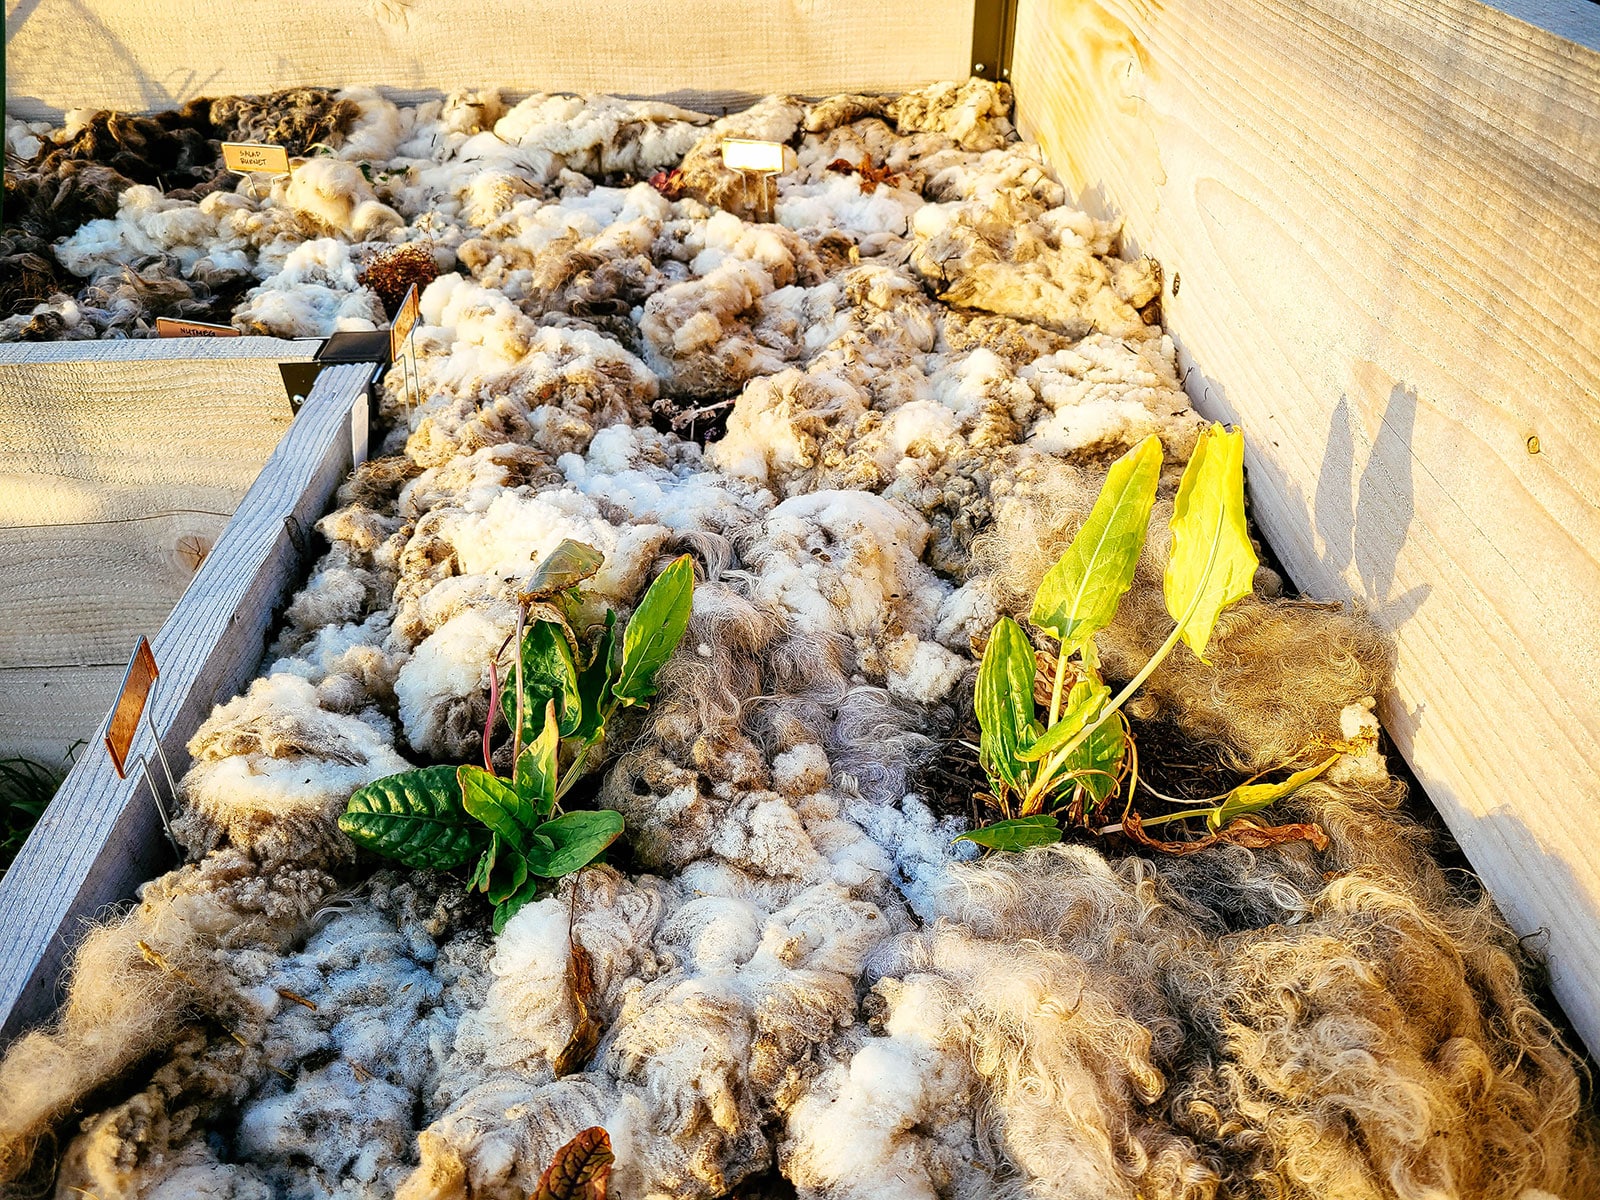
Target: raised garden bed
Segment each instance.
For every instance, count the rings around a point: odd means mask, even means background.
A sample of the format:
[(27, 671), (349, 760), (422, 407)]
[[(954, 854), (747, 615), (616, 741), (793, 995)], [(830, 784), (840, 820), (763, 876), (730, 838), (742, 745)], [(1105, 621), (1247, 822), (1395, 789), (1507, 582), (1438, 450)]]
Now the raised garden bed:
[[(140, 906), (87, 936), (58, 1026), (17, 1041), (0, 1067), (5, 1168), (97, 1194), (522, 1195), (575, 1133), (603, 1125), (615, 1150), (614, 1195), (987, 1195), (1008, 1187), (1052, 1195), (1585, 1195), (1594, 1187), (1593, 1128), (1574, 1058), (1532, 998), (1531, 962), (1493, 909), (1438, 868), (1376, 749), (1370, 698), (1384, 695), (1393, 660), (1377, 625), (1340, 607), (1280, 599), (1270, 569), (1224, 615), (1201, 660), (1179, 645), (1126, 708), (1151, 781), (1179, 800), (1256, 775), (1330, 765), (1249, 821), (1313, 830), (1288, 840), (1235, 836), (1191, 855), (1128, 840), (1123, 822), (1063, 820), (1064, 846), (978, 861), (954, 836), (993, 815), (979, 793), (1002, 790), (954, 739), (971, 729), (973, 677), (1005, 614), (1034, 620), (1039, 582), (1089, 515), (1108, 465), (1161, 451), (1154, 524), (1130, 592), (1095, 644), (1108, 683), (1126, 682), (1174, 627), (1161, 581), (1179, 477), (1201, 431), (1162, 328), (1154, 264), (1115, 258), (1116, 230), (1078, 212), (1032, 148), (1013, 140), (1001, 91), (977, 82), (896, 101), (768, 102), (716, 124), (688, 120), (697, 141), (657, 162), (628, 137), (630, 181), (502, 161), (461, 172), (470, 181), (499, 170), (487, 209), (457, 211), (456, 265), (423, 293), (415, 408), (402, 370), (386, 379), (383, 450), (349, 477), (320, 529), (332, 545), (275, 627), (259, 680), (212, 711), (247, 676), (269, 605), (227, 596), (256, 622), (245, 641), (202, 653), (235, 673), (156, 716), (170, 743), (189, 742), (179, 835), (193, 861), (147, 886)], [(493, 719), (496, 651), (515, 632), (522, 581), (567, 538), (605, 554), (566, 616), (584, 640), (607, 605), (627, 614), (666, 564), (687, 553), (696, 573), (694, 616), (646, 711), (625, 710), (571, 807), (616, 810), (628, 824), (606, 863), (529, 894), (498, 936), (467, 872), (405, 871), (359, 855), (336, 821), (352, 791), (414, 765), (478, 762), (510, 776), (513, 737)], [(117, 821), (155, 847), (153, 809), (85, 773), (0, 890), (0, 924), (18, 935), (11, 1030), (47, 1009), (68, 922), (154, 869), (153, 856), (105, 875)], [(753, 224), (711, 149), (727, 134), (771, 136), (795, 150), (772, 225)], [(327, 373), (296, 424), (303, 440), (263, 480), (316, 460), (298, 503), (318, 512), (340, 470), (341, 379)], [(629, 109), (599, 100), (568, 113), (572, 128)], [(287, 581), (289, 560), (258, 557), (257, 579)], [(1257, 472), (1274, 436), (1246, 420)], [(525, 157), (545, 147), (534, 133), (495, 139)], [(1162, 836), (1194, 846), (1205, 829), (1182, 821)], [(107, 793), (115, 816), (78, 830)]]

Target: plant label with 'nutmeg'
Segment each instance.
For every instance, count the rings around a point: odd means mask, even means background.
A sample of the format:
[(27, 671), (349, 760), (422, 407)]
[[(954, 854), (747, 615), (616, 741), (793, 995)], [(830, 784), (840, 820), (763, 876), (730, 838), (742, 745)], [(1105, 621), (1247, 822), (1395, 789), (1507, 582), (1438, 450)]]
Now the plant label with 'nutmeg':
[(276, 174), (287, 174), (290, 170), (288, 150), (279, 145), (264, 143), (237, 143), (223, 142), (222, 147), (224, 165), (228, 170), (241, 174), (261, 173)]
[(161, 338), (186, 337), (225, 338), (242, 336), (240, 330), (224, 325), (161, 317), (156, 320), (156, 335)]

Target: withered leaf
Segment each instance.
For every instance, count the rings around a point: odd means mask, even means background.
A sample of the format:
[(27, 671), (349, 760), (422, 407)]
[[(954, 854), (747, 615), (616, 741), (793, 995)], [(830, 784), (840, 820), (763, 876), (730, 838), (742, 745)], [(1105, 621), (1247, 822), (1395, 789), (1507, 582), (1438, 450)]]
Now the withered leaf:
[(605, 1200), (608, 1180), (615, 1159), (605, 1128), (596, 1126), (582, 1131), (558, 1151), (541, 1177), (530, 1200)]
[(900, 177), (886, 166), (874, 167), (869, 157), (864, 157), (859, 163), (852, 163), (843, 158), (835, 159), (827, 165), (826, 169), (834, 172), (859, 174), (861, 190), (866, 193), (874, 193), (879, 183), (893, 187), (900, 182)]
[(603, 554), (592, 546), (570, 539), (565, 539), (539, 562), (518, 597), (524, 604), (550, 598), (577, 586), (594, 575), (603, 563)]
[(591, 1009), (591, 1003), (595, 997), (595, 987), (592, 959), (582, 945), (574, 939), (570, 941), (568, 984), (577, 1018), (572, 1034), (553, 1065), (556, 1077), (562, 1077), (583, 1069), (595, 1051), (601, 1035), (601, 1028)]
[(1297, 823), (1274, 826), (1263, 826), (1244, 821), (1236, 821), (1220, 831), (1192, 841), (1173, 842), (1155, 839), (1145, 832), (1138, 814), (1131, 811), (1123, 818), (1122, 830), (1132, 840), (1155, 851), (1175, 855), (1188, 855), (1219, 844), (1232, 844), (1254, 849), (1268, 848), (1296, 841), (1309, 841), (1317, 850), (1327, 850), (1329, 843), (1326, 833), (1316, 823)]

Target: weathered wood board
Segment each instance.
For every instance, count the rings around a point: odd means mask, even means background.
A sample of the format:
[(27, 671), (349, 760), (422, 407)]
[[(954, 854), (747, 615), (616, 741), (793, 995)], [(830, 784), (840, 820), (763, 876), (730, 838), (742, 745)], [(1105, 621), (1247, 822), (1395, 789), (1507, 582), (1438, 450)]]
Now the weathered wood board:
[[(1022, 0), (1013, 73), (1022, 124), (1090, 209), (1125, 217), (1127, 249), (1159, 258), (1167, 275), (1165, 310), (1192, 397), (1205, 414), (1244, 425), (1255, 517), (1299, 586), (1313, 596), (1359, 598), (1394, 635), (1400, 660), (1395, 688), (1382, 707), (1387, 727), (1515, 928), (1546, 931), (1555, 991), (1591, 1049), (1600, 1051), (1600, 616), (1600, 191), (1600, 6), (1528, 0), (1493, 7), (1473, 0)], [(1508, 7), (1580, 39), (1574, 43), (1507, 14)]]
[(893, 0), (868, 6), (841, 0), (807, 0), (806, 4), (705, 0), (677, 12), (639, 0), (527, 0), (514, 4), (463, 4), (455, 0), (324, 0), (312, 10), (294, 0), (261, 0), (228, 6), (168, 0), (8, 0), (7, 14), (8, 111), (31, 119), (87, 104), (140, 112), (168, 108), (196, 96), (251, 93), (302, 85), (378, 85), (395, 100), (412, 101), (464, 88), (502, 87), (510, 97), (552, 90), (666, 97), (691, 106), (740, 106), (771, 92), (817, 95), (845, 91), (894, 91), (969, 74), (974, 0)]
[[(364, 404), (369, 365), (353, 364), (327, 367), (194, 579), (151, 643), (161, 672), (149, 711), (175, 773), (189, 765), (185, 744), (215, 703), (233, 695), (257, 673), (266, 635), (277, 608), (304, 565), (285, 520), (308, 526), (324, 512), (330, 495), (351, 468), (350, 414), (353, 404)], [(138, 769), (120, 781), (102, 744), (96, 740), (86, 748), (0, 885), (0, 1046), (50, 1011), (56, 999), (56, 983), (81, 921), (106, 904), (131, 897), (138, 885), (172, 865), (146, 780)], [(153, 754), (150, 732), (142, 724), (131, 757)]]
[(253, 337), (223, 340), (187, 339), (0, 346), (0, 599), (0, 754), (22, 754), (56, 765), (73, 743), (90, 736), (108, 704), (135, 638), (159, 628), (285, 429), (291, 415), (277, 363), (310, 358), (319, 343)]

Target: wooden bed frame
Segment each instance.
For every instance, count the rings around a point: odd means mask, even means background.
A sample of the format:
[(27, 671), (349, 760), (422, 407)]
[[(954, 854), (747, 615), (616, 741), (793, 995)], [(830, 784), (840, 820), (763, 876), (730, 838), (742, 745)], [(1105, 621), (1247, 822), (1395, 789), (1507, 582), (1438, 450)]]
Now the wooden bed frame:
[(0, 755), (20, 755), (49, 764), (64, 763), (70, 747), (91, 735), (114, 695), (134, 639), (159, 629), (291, 421), (292, 414), (278, 364), (310, 359), (320, 344), (259, 337), (10, 344), (0, 349), (0, 579)]
[[(160, 673), (149, 713), (175, 774), (187, 768), (186, 742), (215, 705), (236, 695), (257, 672), (268, 627), (302, 569), (306, 536), (352, 465), (352, 409), (364, 431), (371, 363), (327, 366), (179, 602), (151, 641)], [(0, 1044), (49, 1014), (58, 1000), (57, 981), (81, 925), (105, 906), (130, 898), (140, 884), (173, 865), (145, 773), (134, 768), (121, 780), (96, 733), (0, 885)], [(149, 730), (141, 725), (129, 761), (151, 754), (153, 775), (164, 785)]]

